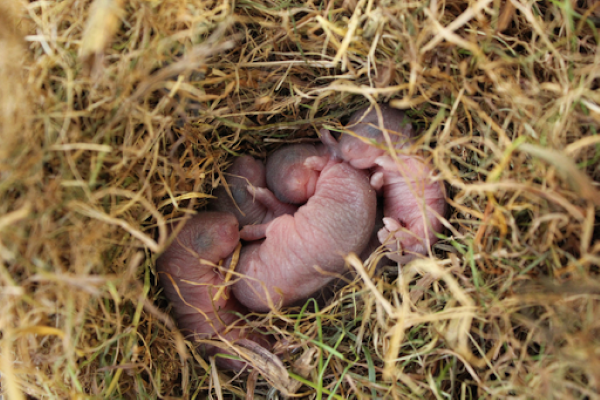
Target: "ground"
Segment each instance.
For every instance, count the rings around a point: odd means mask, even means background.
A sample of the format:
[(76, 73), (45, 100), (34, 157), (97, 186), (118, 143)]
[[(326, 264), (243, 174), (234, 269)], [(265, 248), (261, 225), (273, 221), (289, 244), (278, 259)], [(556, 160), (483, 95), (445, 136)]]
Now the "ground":
[[(457, 0), (403, 1), (236, 1), (67, 0), (59, 1), (3, 1), (0, 5), (0, 197), (0, 366), (3, 394), (10, 398), (260, 398), (294, 392), (304, 398), (600, 398), (600, 302), (598, 206), (600, 94), (600, 61), (597, 54), (600, 5), (597, 1)], [(339, 132), (354, 110), (379, 101), (406, 110), (421, 138), (409, 151), (429, 158), (446, 185), (450, 207), (444, 235), (427, 258), (374, 274), (378, 253), (364, 264), (350, 256), (347, 267), (359, 275), (326, 305), (261, 315), (251, 325), (274, 334), (282, 362), (264, 366), (260, 372), (238, 374), (218, 370), (178, 333), (156, 280), (154, 262), (169, 241), (165, 223), (202, 209), (225, 169), (237, 153), (263, 157), (283, 143), (316, 139), (320, 127)]]

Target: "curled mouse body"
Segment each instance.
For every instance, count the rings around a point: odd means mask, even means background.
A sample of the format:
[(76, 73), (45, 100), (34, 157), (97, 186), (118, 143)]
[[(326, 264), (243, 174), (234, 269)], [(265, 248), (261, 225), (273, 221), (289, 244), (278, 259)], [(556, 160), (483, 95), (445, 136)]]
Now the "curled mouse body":
[(382, 174), (380, 179), (383, 190), (384, 204), (383, 228), (378, 231), (378, 240), (392, 250), (397, 251), (400, 246), (404, 253), (403, 257), (390, 257), (399, 261), (406, 262), (411, 260), (417, 254), (426, 254), (430, 248), (438, 239), (436, 234), (444, 229), (440, 218), (445, 216), (447, 205), (443, 183), (432, 180), (432, 167), (419, 157), (398, 155), (398, 161), (394, 161), (390, 156), (383, 156), (375, 160), (378, 166), (374, 170), (374, 174)]
[(231, 197), (223, 185), (217, 188), (212, 194), (217, 198), (210, 201), (209, 208), (215, 211), (230, 212), (234, 214), (238, 220), (241, 227), (247, 225), (264, 223), (279, 215), (296, 212), (297, 207), (285, 204), (276, 200), (274, 196), (270, 198), (263, 198), (262, 201), (257, 201), (247, 187), (266, 188), (266, 175), (264, 163), (249, 156), (242, 156), (235, 159), (233, 163), (227, 171), (227, 184), (232, 195)]
[(267, 158), (266, 169), (266, 180), (267, 186), (275, 195), (282, 202), (294, 204), (303, 204), (314, 194), (317, 182), (320, 172), (305, 165), (306, 158), (317, 156), (324, 156), (327, 152), (326, 147), (322, 145), (302, 144), (293, 144), (282, 147), (273, 153)]
[[(351, 117), (346, 128), (356, 134), (343, 133), (338, 142), (332, 137), (328, 130), (321, 130), (322, 135), (321, 140), (338, 156), (357, 169), (368, 169), (374, 167), (376, 158), (387, 154), (384, 146), (388, 146), (380, 127), (378, 115), (374, 107), (369, 111), (369, 107), (356, 111)], [(414, 136), (414, 131), (405, 113), (382, 103), (379, 105), (383, 122), (383, 126), (389, 135), (393, 148), (400, 149), (411, 144), (411, 140)]]
[[(447, 207), (444, 187), (442, 183), (433, 180), (433, 169), (422, 157), (398, 155), (394, 158), (386, 152), (387, 142), (380, 126), (376, 108), (364, 109), (355, 112), (347, 126), (355, 135), (343, 134), (338, 143), (326, 129), (321, 130), (323, 142), (329, 146), (336, 148), (342, 158), (356, 168), (372, 170), (371, 183), (374, 188), (383, 192), (384, 202), (384, 211), (383, 226), (378, 233), (379, 241), (392, 250), (398, 250), (398, 243), (404, 252), (404, 257), (390, 257), (404, 262), (414, 258), (415, 254), (426, 254), (432, 244), (438, 240), (436, 234), (444, 229), (439, 218), (444, 216)], [(410, 145), (414, 134), (412, 127), (403, 112), (385, 105), (379, 105), (384, 126), (394, 149), (401, 149)]]
[(345, 269), (344, 255), (353, 252), (359, 254), (367, 245), (375, 223), (376, 195), (369, 183), (367, 174), (333, 158), (310, 157), (307, 164), (321, 171), (314, 194), (294, 215), (283, 215), (264, 225), (244, 228), (241, 233), (242, 238), (255, 239), (265, 238), (263, 242), (249, 244), (243, 248), (236, 271), (243, 276), (233, 287), (234, 295), (251, 310), (268, 311), (272, 306), (289, 305), (307, 297), (332, 280)]
[[(225, 287), (218, 299), (215, 298), (220, 286), (224, 284), (223, 274), (217, 270), (218, 263), (231, 255), (239, 242), (238, 222), (233, 214), (220, 212), (203, 212), (188, 220), (173, 242), (157, 260), (156, 266), (160, 282), (166, 296), (172, 304), (172, 312), (183, 334), (198, 339), (207, 339), (222, 337), (229, 341), (250, 340), (266, 348), (270, 348), (269, 341), (263, 336), (249, 332), (236, 313), (246, 314), (247, 310), (231, 295), (229, 287)], [(239, 370), (246, 364), (241, 361), (217, 358), (219, 365), (225, 368)], [(208, 355), (226, 352), (210, 346), (201, 346)]]

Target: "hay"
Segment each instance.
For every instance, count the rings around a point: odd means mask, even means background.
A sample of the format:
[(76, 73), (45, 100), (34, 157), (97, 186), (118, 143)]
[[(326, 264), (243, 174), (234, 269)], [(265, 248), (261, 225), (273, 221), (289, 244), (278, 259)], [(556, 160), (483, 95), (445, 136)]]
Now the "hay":
[[(3, 1), (0, 10), (0, 129), (3, 144), (0, 148), (0, 349), (1, 393), (11, 399), (101, 397), (145, 398), (268, 397), (280, 393), (315, 398), (600, 398), (600, 289), (597, 217), (600, 144), (597, 133), (600, 116), (597, 2), (503, 0), (406, 2), (351, 0), (323, 2), (216, 1), (58, 1)], [(214, 360), (204, 360), (176, 330), (155, 279), (154, 261), (168, 241), (165, 220), (186, 216), (204, 205), (233, 155), (244, 153), (262, 157), (282, 143), (314, 138), (321, 125), (338, 130), (352, 112), (365, 104), (390, 101), (394, 106), (405, 108), (423, 134), (413, 150), (430, 158), (448, 185), (451, 205), (447, 234), (434, 248), (435, 257), (373, 275), (377, 252), (365, 265), (353, 257), (347, 263), (363, 277), (342, 289), (324, 309), (314, 306), (261, 316), (251, 324), (275, 335), (283, 364), (267, 366), (283, 379), (275, 383), (268, 372), (237, 375), (214, 369)]]

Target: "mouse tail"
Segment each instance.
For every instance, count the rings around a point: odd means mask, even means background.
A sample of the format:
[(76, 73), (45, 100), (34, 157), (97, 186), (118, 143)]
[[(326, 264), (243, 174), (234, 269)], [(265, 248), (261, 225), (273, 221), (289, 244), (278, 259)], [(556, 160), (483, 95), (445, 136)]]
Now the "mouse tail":
[(336, 160), (341, 161), (343, 160), (342, 154), (337, 141), (333, 136), (328, 129), (323, 128), (319, 131), (320, 133), (320, 138), (323, 144), (326, 146), (330, 153)]

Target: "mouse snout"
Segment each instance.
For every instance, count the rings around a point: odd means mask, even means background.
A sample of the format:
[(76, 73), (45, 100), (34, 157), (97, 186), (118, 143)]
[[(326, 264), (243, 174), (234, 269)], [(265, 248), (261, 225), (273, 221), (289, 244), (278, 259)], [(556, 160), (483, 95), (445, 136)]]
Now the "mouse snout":
[(308, 198), (314, 194), (314, 190), (317, 172), (306, 169), (303, 165), (290, 170), (288, 177), (288, 186), (289, 190), (285, 194), (288, 201), (292, 203), (298, 204), (306, 202)]
[(343, 135), (340, 141), (340, 150), (344, 161), (349, 161), (361, 157), (361, 147), (360, 139), (354, 138), (347, 135)]
[(367, 169), (373, 167), (375, 164), (375, 159), (383, 154), (385, 152), (374, 145), (372, 145), (365, 143), (359, 139), (345, 134), (340, 141), (340, 150), (343, 160), (347, 162), (355, 168), (360, 169)]

